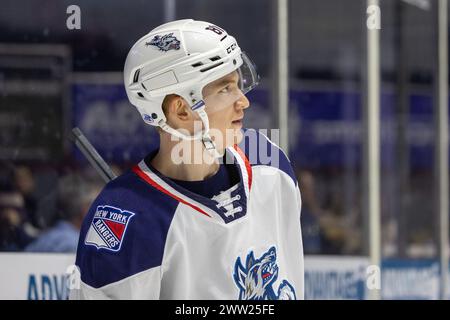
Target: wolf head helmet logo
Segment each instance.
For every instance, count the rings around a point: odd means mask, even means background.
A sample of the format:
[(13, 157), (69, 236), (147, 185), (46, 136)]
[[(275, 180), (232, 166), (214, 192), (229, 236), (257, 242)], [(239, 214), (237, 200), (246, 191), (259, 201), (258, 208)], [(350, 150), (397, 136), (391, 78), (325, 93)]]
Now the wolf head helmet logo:
[(158, 35), (154, 36), (152, 40), (150, 42), (146, 42), (146, 46), (151, 45), (155, 46), (161, 50), (166, 52), (173, 49), (174, 50), (179, 50), (180, 48), (180, 42), (174, 35), (173, 37), (173, 33), (168, 33), (170, 34), (162, 35), (163, 36)]

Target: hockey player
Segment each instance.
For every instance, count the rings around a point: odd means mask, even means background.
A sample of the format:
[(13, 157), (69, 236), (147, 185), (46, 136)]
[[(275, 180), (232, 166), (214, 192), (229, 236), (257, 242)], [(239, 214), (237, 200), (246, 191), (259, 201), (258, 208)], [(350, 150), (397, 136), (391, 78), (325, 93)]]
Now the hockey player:
[(250, 105), (245, 93), (254, 87), (259, 79), (253, 64), (231, 35), (211, 23), (186, 19), (165, 24), (153, 30), (135, 43), (127, 56), (124, 72), (124, 81), (129, 100), (137, 109), (146, 123), (158, 127), (160, 147), (127, 172), (107, 184), (92, 205), (81, 230), (76, 262), (81, 275), (80, 288), (72, 290), (70, 298), (79, 299), (298, 299), (304, 298), (303, 269), (303, 254), (300, 221), (301, 200), (296, 178), (285, 154), (265, 136), (256, 131), (242, 129), (244, 113)]

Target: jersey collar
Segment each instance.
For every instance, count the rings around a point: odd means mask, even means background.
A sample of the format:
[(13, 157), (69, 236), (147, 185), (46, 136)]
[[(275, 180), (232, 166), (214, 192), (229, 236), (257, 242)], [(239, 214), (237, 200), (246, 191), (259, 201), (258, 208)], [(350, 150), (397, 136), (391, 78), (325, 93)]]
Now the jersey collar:
[(230, 196), (240, 195), (240, 199), (235, 201), (235, 205), (241, 207), (243, 211), (237, 212), (230, 216), (227, 216), (227, 210), (223, 207), (218, 207), (216, 201), (194, 193), (178, 185), (153, 168), (150, 163), (151, 157), (147, 157), (132, 169), (141, 179), (159, 191), (188, 206), (200, 213), (204, 217), (212, 219), (214, 221), (227, 224), (245, 216), (247, 211), (252, 181), (252, 169), (248, 159), (240, 148), (236, 144), (232, 147), (227, 148), (227, 153), (237, 166), (240, 177), (240, 181), (236, 187), (233, 187)]

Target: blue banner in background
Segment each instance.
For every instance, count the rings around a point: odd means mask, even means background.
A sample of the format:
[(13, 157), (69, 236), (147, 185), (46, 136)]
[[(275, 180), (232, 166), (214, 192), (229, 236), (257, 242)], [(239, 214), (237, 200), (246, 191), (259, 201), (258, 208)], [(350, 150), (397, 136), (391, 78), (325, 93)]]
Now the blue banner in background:
[[(289, 129), (290, 157), (293, 162), (302, 167), (314, 168), (327, 167), (360, 167), (362, 163), (364, 139), (366, 133), (363, 115), (363, 102), (361, 94), (356, 92), (322, 91), (312, 91), (290, 90)], [(406, 144), (408, 148), (410, 166), (415, 169), (431, 169), (433, 164), (434, 124), (432, 98), (426, 95), (410, 95), (410, 108), (404, 133)], [(399, 133), (396, 96), (390, 93), (381, 95), (381, 161), (384, 169), (397, 169), (394, 164), (398, 163), (396, 150), (399, 142)], [(271, 124), (266, 118), (270, 116), (268, 91), (263, 90), (254, 90), (249, 95), (249, 99), (258, 111), (253, 116), (254, 110), (249, 109), (246, 113), (251, 121), (246, 120), (246, 126), (260, 128), (269, 128)]]
[[(305, 298), (310, 300), (317, 299), (354, 299), (361, 300), (369, 298), (369, 289), (366, 283), (374, 284), (374, 273), (368, 269), (370, 263), (368, 257), (328, 256), (313, 256), (305, 255)], [(439, 299), (440, 281), (440, 273), (439, 262), (434, 259), (385, 259), (382, 261), (380, 282), (381, 288), (381, 298), (385, 300), (432, 300)]]
[(439, 299), (440, 281), (440, 269), (438, 260), (429, 260), (425, 259), (417, 260), (408, 260), (391, 259), (382, 261), (382, 279), (381, 277), (382, 298), (388, 300), (430, 300)]
[[(78, 126), (103, 158), (109, 162), (121, 163), (128, 162), (136, 162), (140, 160), (149, 152), (159, 145), (159, 138), (157, 132), (151, 126), (147, 125), (142, 121), (138, 112), (128, 101), (123, 85), (107, 85), (77, 84), (73, 86), (73, 126)], [(82, 162), (86, 161), (84, 157), (74, 145), (73, 150), (76, 159)]]
[(306, 256), (305, 257), (305, 300), (339, 299), (362, 300), (366, 298), (366, 286), (365, 284), (366, 270), (368, 263), (367, 258), (344, 257), (338, 256)]
[[(290, 97), (289, 124), (290, 158), (298, 166), (311, 168), (330, 167), (361, 167), (365, 131), (362, 114), (362, 99), (359, 93), (331, 91), (324, 92), (291, 90)], [(73, 126), (78, 126), (107, 161), (119, 163), (139, 161), (151, 150), (158, 146), (159, 139), (155, 130), (141, 120), (139, 113), (128, 101), (122, 84), (101, 85), (77, 84), (73, 86)], [(423, 95), (410, 95), (410, 110), (405, 134), (409, 148), (410, 162), (411, 167), (431, 169), (433, 162), (434, 127), (431, 97)], [(383, 94), (381, 98), (381, 142), (382, 146), (381, 159), (383, 168), (395, 170), (397, 137), (396, 101), (394, 94)], [(248, 94), (252, 106), (246, 110), (244, 122), (246, 127), (253, 128), (270, 129), (273, 124), (272, 115), (269, 109), (269, 91), (262, 89), (255, 89)], [(80, 152), (74, 147), (76, 159), (84, 161)]]

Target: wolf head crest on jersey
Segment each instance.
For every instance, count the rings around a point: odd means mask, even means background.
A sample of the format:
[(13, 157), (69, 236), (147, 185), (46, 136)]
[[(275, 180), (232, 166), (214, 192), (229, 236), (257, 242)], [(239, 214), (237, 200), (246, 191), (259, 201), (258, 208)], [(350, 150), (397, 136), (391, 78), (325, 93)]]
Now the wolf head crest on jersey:
[(278, 276), (278, 267), (276, 261), (277, 256), (275, 247), (271, 247), (267, 252), (262, 255), (260, 259), (255, 259), (253, 251), (248, 254), (245, 262), (245, 266), (243, 266), (239, 256), (236, 261), (234, 271), (234, 280), (240, 291), (239, 295), (239, 299), (244, 300), (292, 300), (296, 299), (295, 291), (291, 284), (287, 281), (283, 280), (278, 289), (277, 293), (274, 291), (273, 286)]

